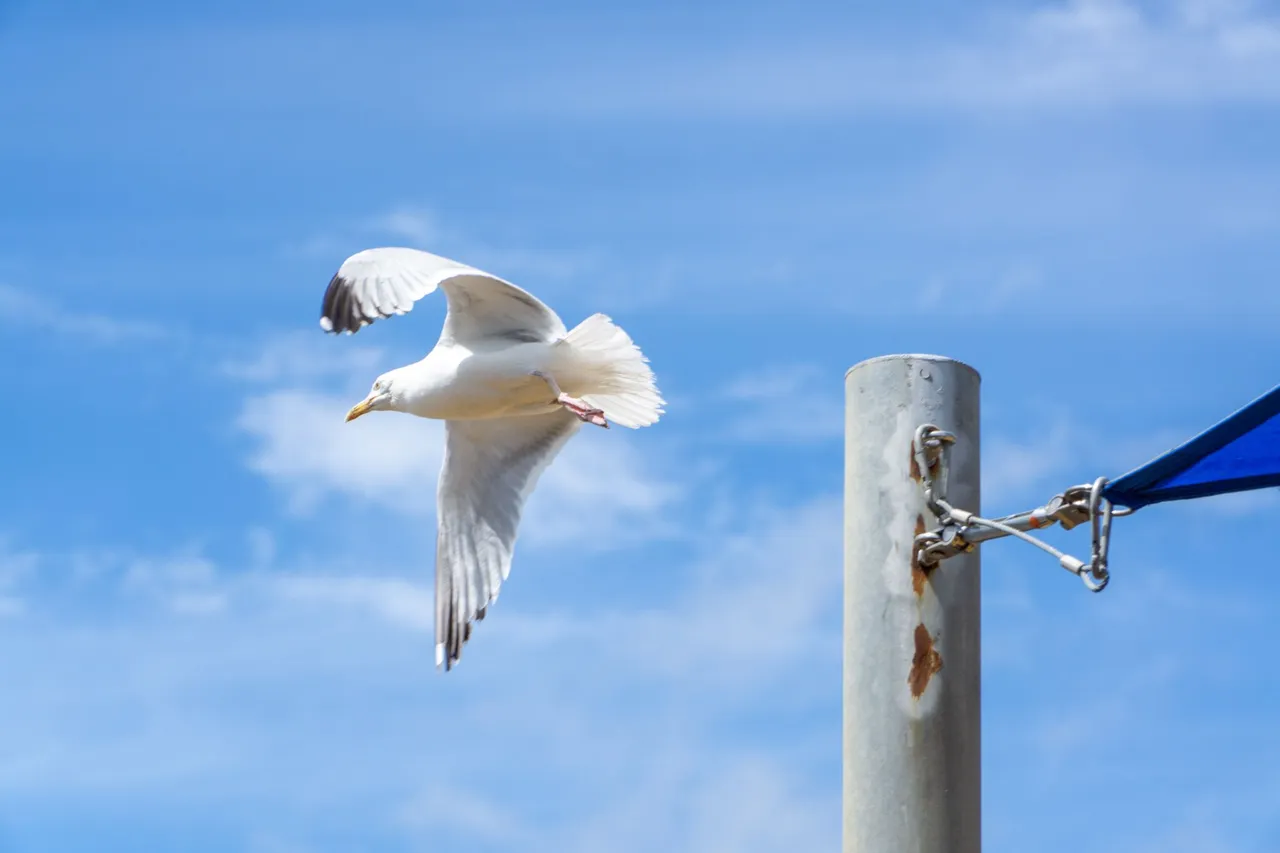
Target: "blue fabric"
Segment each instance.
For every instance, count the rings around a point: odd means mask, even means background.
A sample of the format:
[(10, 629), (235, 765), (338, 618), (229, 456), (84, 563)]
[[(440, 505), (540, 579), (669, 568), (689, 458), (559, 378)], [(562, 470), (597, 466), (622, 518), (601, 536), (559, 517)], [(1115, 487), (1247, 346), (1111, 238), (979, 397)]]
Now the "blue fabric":
[(1280, 385), (1195, 438), (1110, 483), (1103, 494), (1114, 504), (1135, 508), (1155, 503), (1272, 487), (1280, 487)]

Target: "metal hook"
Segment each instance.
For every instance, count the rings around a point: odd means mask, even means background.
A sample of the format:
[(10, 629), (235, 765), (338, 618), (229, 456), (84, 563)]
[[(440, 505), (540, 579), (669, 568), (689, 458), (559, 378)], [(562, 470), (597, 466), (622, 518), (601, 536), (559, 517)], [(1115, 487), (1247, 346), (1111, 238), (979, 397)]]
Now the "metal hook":
[(1094, 592), (1099, 592), (1108, 585), (1110, 577), (1107, 562), (1109, 547), (1110, 532), (1113, 514), (1113, 507), (1110, 501), (1101, 496), (1108, 481), (1106, 477), (1099, 477), (1090, 488), (1088, 504), (1092, 535), (1092, 548), (1091, 559), (1087, 573), (1082, 571), (1079, 575), (1087, 588)]
[(945, 458), (948, 448), (957, 441), (955, 434), (940, 429), (935, 424), (923, 424), (917, 428), (913, 443), (914, 460), (920, 473), (925, 499), (932, 512), (941, 519), (947, 512), (938, 502), (946, 502), (949, 470), (949, 459)]

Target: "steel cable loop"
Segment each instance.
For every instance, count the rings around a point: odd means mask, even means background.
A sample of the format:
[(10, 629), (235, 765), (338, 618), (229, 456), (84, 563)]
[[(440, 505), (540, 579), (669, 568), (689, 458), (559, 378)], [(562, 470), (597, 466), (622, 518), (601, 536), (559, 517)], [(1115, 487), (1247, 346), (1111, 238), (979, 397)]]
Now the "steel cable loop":
[[(1132, 508), (1117, 510), (1103, 495), (1108, 480), (1101, 476), (1091, 484), (1071, 487), (1045, 505), (1030, 512), (998, 519), (988, 519), (950, 505), (946, 495), (950, 446), (955, 443), (956, 437), (932, 424), (923, 424), (914, 432), (913, 453), (926, 503), (942, 524), (944, 528), (916, 535), (913, 546), (921, 564), (935, 565), (948, 556), (973, 549), (978, 542), (966, 542), (965, 533), (974, 528), (986, 528), (1024, 541), (1052, 555), (1064, 569), (1078, 576), (1090, 591), (1099, 592), (1108, 586), (1110, 576), (1107, 563), (1112, 517), (1132, 514)], [(1008, 523), (1011, 519), (1037, 528), (1058, 522), (1068, 529), (1087, 519), (1091, 524), (1091, 560), (1086, 563)], [(948, 527), (952, 528), (950, 538), (943, 540)]]

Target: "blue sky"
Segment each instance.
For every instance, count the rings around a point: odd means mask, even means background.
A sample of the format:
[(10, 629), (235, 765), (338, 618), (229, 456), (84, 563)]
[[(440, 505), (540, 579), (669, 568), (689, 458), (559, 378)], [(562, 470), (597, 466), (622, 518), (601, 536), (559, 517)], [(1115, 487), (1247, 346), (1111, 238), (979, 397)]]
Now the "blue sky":
[[(841, 392), (846, 367), (885, 352), (936, 351), (969, 361), (983, 373), (984, 510), (1022, 510), (1077, 482), (1118, 475), (1214, 422), (1277, 382), (1280, 245), (1280, 7), (1246, 0), (846, 4), (501, 2), (105, 3), (0, 1), (0, 375), (4, 484), (0, 498), (0, 851), (678, 851), (724, 853), (835, 849), (839, 839)], [(1269, 493), (1148, 509), (1116, 524), (1111, 588), (1094, 597), (1034, 549), (1004, 541), (984, 550), (984, 827), (986, 850), (1242, 853), (1280, 849), (1280, 706), (1271, 600), (1280, 592), (1265, 534), (1280, 503)], [(341, 416), (380, 371), (420, 356), (438, 335), (442, 299), (348, 339), (323, 336), (316, 322), (324, 284), (347, 254), (378, 244), (416, 244), (524, 284), (574, 323), (596, 310), (610, 313), (647, 351), (671, 406), (652, 430), (583, 432), (544, 478), (529, 508), (511, 581), (452, 674), (433, 671), (430, 588), (438, 425), (387, 414), (344, 426)], [(1087, 551), (1079, 531), (1053, 540)]]

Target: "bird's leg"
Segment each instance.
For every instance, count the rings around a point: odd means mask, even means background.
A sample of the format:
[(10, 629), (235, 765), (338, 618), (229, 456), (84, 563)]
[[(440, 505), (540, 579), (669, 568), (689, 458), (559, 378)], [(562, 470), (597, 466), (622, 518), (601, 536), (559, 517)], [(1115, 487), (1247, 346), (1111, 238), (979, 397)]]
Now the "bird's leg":
[(545, 381), (555, 396), (555, 402), (574, 414), (581, 420), (608, 429), (608, 423), (602, 410), (590, 406), (580, 399), (570, 396), (562, 391), (553, 377), (540, 371), (535, 371), (531, 374)]

